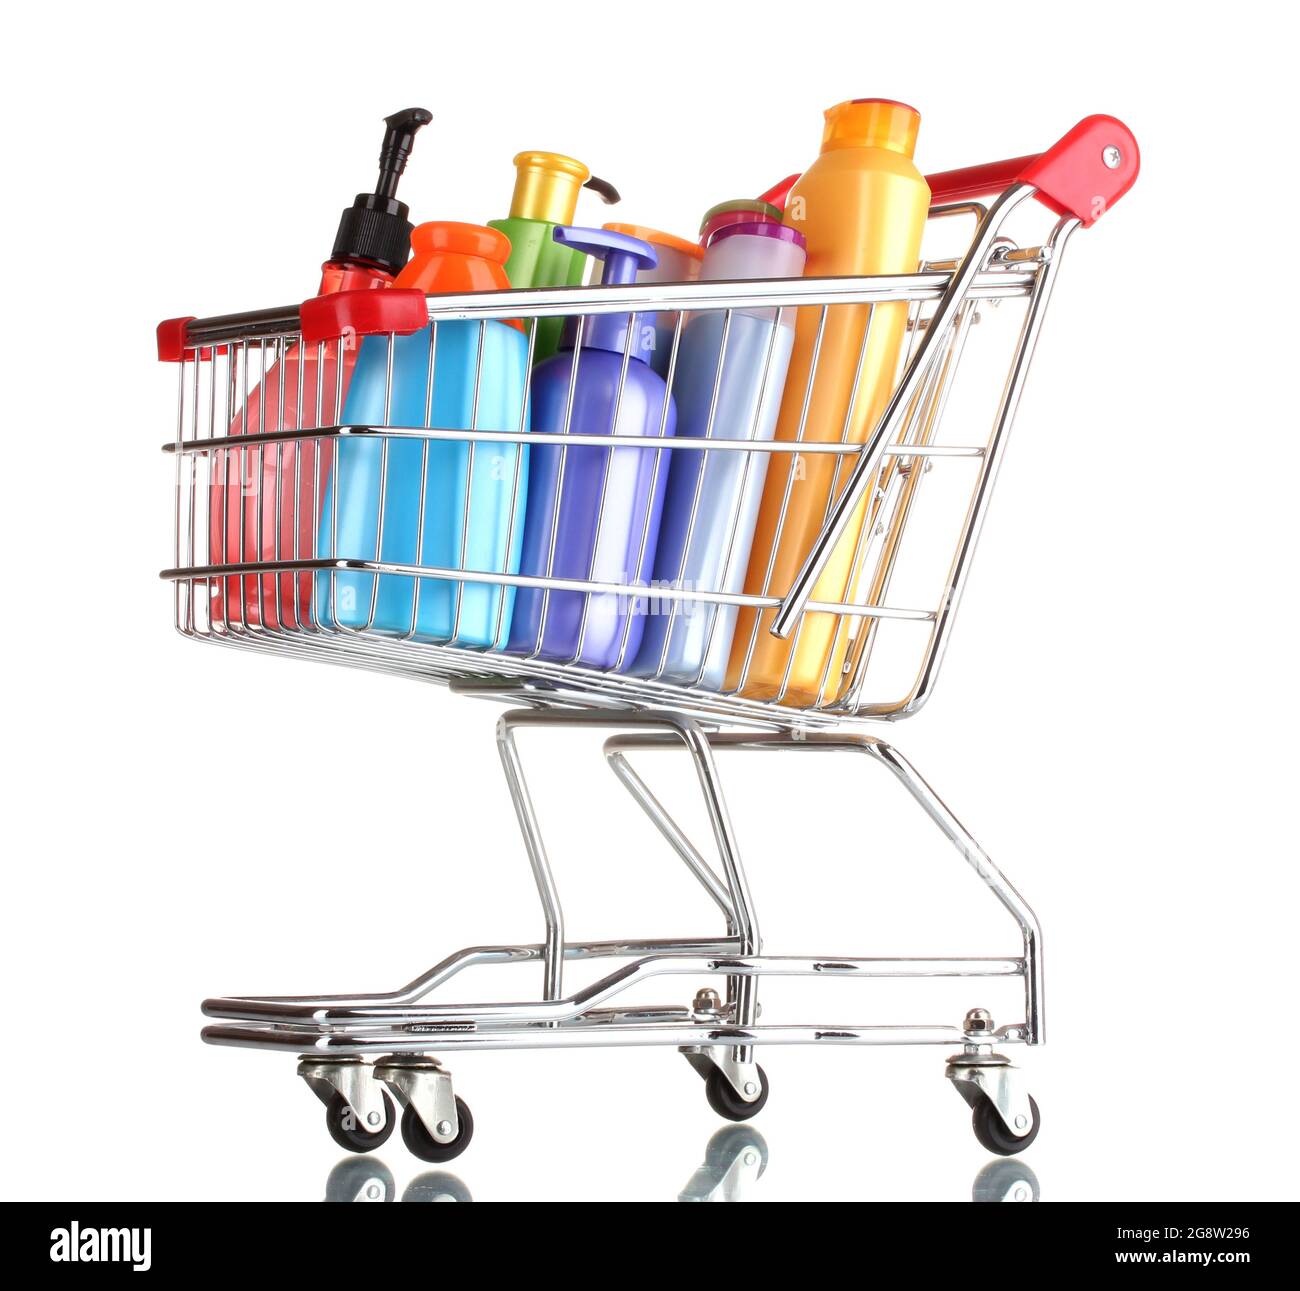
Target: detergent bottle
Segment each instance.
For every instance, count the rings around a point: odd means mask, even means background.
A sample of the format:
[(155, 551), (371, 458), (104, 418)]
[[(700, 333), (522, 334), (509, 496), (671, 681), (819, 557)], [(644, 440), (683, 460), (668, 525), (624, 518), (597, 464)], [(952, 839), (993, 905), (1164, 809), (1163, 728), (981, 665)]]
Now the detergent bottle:
[[(515, 589), (472, 579), (473, 572), (516, 573), (523, 536), (522, 509), (526, 496), (527, 452), (519, 443), (352, 435), (340, 440), (337, 470), (321, 512), (318, 551), (322, 558), (379, 561), (465, 571), (466, 579), (437, 579), (346, 571), (321, 572), (316, 579), (321, 624), (478, 648), (500, 647), (509, 633)], [(392, 337), (391, 375), (388, 337), (370, 336), (363, 340), (342, 418), (345, 425), (526, 432), (527, 342), (519, 325), (496, 321), (456, 320), (429, 325), (409, 335)], [(494, 229), (462, 223), (436, 222), (419, 225), (411, 235), (412, 257), (393, 285), (432, 294), (505, 289), (509, 239)]]
[[(636, 238), (651, 245), (656, 254), (656, 263), (643, 268), (636, 276), (636, 283), (669, 282), (678, 283), (698, 280), (704, 251), (700, 245), (666, 232), (634, 224), (608, 223), (603, 226), (604, 230)], [(650, 355), (650, 363), (653, 370), (666, 379), (670, 364), (673, 341), (679, 316), (679, 311), (662, 311), (642, 316), (653, 326), (654, 345)]]
[[(331, 446), (327, 441), (305, 441), (218, 451), (210, 493), (210, 548), (214, 563), (270, 562), (312, 557), (320, 497), (332, 464)], [(324, 263), (317, 295), (388, 286), (408, 258), (411, 229), (407, 206), (396, 199), (397, 186), (413, 146), (415, 133), (432, 119), (430, 112), (416, 107), (388, 116), (380, 157), (380, 173), (374, 192), (359, 194), (341, 218), (330, 258)], [(338, 418), (340, 346), (328, 343), (321, 347), (293, 343), (240, 403), (228, 431), (232, 435), (299, 430), (333, 424)], [(212, 580), (211, 621), (218, 627), (296, 628), (310, 621), (311, 574), (286, 574)], [(346, 390), (357, 356), (356, 348), (342, 347), (342, 386)], [(245, 361), (256, 371), (259, 356), (249, 352)], [(318, 390), (325, 392), (318, 409)]]
[[(617, 191), (607, 182), (592, 175), (586, 164), (561, 154), (525, 150), (514, 157), (517, 176), (508, 219), (489, 221), (488, 227), (499, 230), (510, 239), (511, 250), (505, 269), (511, 288), (537, 288), (581, 285), (588, 260), (583, 254), (554, 240), (553, 233), (556, 226), (572, 224), (581, 188), (596, 190), (608, 205), (620, 200)], [(535, 320), (534, 363), (550, 357), (558, 347), (564, 319), (557, 317)]]
[[(564, 433), (672, 437), (676, 412), (662, 379), (649, 366), (652, 337), (643, 315), (607, 314), (567, 320), (558, 353), (534, 369), (531, 398), (533, 442), (521, 573), (525, 575), (616, 584), (646, 584), (653, 567), (670, 454), (652, 447), (564, 446)], [(509, 651), (545, 659), (623, 671), (630, 666), (640, 646), (646, 611), (645, 597), (620, 591), (600, 593), (527, 587), (519, 589)], [(555, 240), (604, 262), (602, 284), (619, 285), (635, 281), (638, 269), (655, 266), (656, 252), (645, 241), (605, 230), (561, 226), (554, 231)]]
[[(684, 326), (672, 390), (677, 410), (677, 437), (762, 441), (772, 440), (794, 337), (794, 310), (740, 308), (697, 313)], [(653, 586), (735, 593), (742, 591), (769, 455), (731, 450), (673, 452), (653, 576)], [(643, 642), (633, 670), (635, 674), (717, 690), (724, 681), (738, 607), (660, 597), (647, 619)], [(805, 263), (804, 236), (797, 230), (769, 220), (721, 225), (712, 235), (702, 262), (701, 280), (713, 281), (800, 277)]]
[[(930, 199), (929, 188), (912, 161), (920, 117), (913, 108), (891, 101), (859, 98), (827, 110), (821, 152), (790, 191), (784, 223), (805, 233), (807, 245), (806, 276), (898, 274), (916, 271)], [(805, 397), (821, 312), (816, 306), (800, 309), (776, 439), (809, 441), (862, 443), (876, 425), (892, 393), (908, 314), (906, 303), (839, 306), (829, 307), (805, 422)], [(748, 697), (807, 707), (837, 696), (850, 619), (824, 612), (806, 614), (789, 641), (770, 634), (774, 611), (740, 610), (725, 687)], [(792, 454), (780, 456), (768, 470), (744, 591), (754, 595), (785, 596), (825, 521), (829, 504), (845, 483), (850, 468), (829, 454)], [(843, 602), (854, 576), (854, 559), (866, 512), (866, 500), (839, 541), (812, 595), (818, 601)]]

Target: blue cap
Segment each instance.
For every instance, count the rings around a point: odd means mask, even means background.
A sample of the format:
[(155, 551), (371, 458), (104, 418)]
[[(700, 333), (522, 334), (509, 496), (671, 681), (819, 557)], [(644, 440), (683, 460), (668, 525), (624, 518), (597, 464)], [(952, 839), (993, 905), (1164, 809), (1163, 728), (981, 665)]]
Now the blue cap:
[[(637, 238), (607, 230), (572, 226), (557, 226), (552, 233), (557, 243), (603, 261), (601, 285), (627, 285), (635, 282), (640, 269), (654, 268), (658, 262), (657, 253), (649, 243)], [(623, 314), (587, 315), (582, 337), (583, 348), (599, 348), (621, 354), (627, 351), (631, 357), (648, 363), (654, 348), (652, 314)], [(573, 349), (577, 334), (577, 318), (569, 318), (565, 323), (559, 348)]]

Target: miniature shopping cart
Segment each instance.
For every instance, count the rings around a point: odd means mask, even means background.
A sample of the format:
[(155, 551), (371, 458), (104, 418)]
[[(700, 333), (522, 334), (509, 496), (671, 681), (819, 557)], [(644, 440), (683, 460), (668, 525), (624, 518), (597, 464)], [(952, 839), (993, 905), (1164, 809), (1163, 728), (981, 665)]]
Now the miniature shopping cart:
[[(921, 1044), (953, 1047), (945, 1073), (972, 1109), (976, 1137), (991, 1152), (1013, 1155), (1035, 1139), (1040, 1116), (1017, 1071), (994, 1047), (1044, 1042), (1043, 967), (1039, 925), (1029, 906), (906, 759), (869, 728), (916, 714), (932, 693), (1067, 240), (1128, 190), (1139, 171), (1136, 141), (1115, 118), (1088, 117), (1044, 154), (932, 176), (931, 228), (959, 235), (958, 253), (899, 276), (587, 287), (433, 296), (390, 290), (365, 293), (364, 308), (346, 318), (330, 303), (162, 324), (159, 351), (178, 371), (175, 543), (171, 582), (178, 631), (193, 640), (445, 683), (453, 692), (512, 704), (496, 723), (498, 749), (544, 915), (545, 937), (534, 945), (479, 945), (456, 952), (396, 990), (373, 994), (220, 997), (205, 1001), (205, 1042), (297, 1054), (299, 1074), (326, 1105), (329, 1131), (343, 1147), (364, 1153), (390, 1136), (400, 1102), (403, 1139), (420, 1159), (446, 1162), (466, 1149), (474, 1124), (441, 1059), (460, 1050), (641, 1045), (676, 1046), (705, 1080), (709, 1104), (736, 1122), (756, 1115), (768, 1098), (768, 1078), (755, 1059), (760, 1046)], [(647, 452), (664, 471), (671, 453), (738, 453), (753, 462), (829, 453), (838, 473), (820, 532), (790, 585), (736, 593), (713, 587), (663, 588), (669, 608), (734, 606), (774, 636), (794, 641), (812, 618), (831, 616), (837, 635), (836, 668), (813, 703), (794, 703), (786, 692), (754, 697), (743, 674), (720, 689), (495, 648), (471, 649), (410, 631), (341, 624), (320, 588), (347, 572), (464, 590), (470, 584), (644, 599), (645, 586), (384, 560), (382, 507), (371, 559), (339, 554), (327, 523), (331, 466), (349, 441), (377, 442), (382, 462), (397, 442), (429, 444), (528, 445), (529, 429), (458, 430), (426, 424), (342, 424), (347, 346), (395, 343), (394, 337), (451, 323), (648, 313), (675, 318), (674, 352), (686, 317), (761, 308), (777, 316), (854, 309), (868, 317), (890, 306), (907, 311), (894, 394), (872, 429), (854, 440), (813, 427), (793, 441), (571, 435), (571, 449)], [(1015, 951), (995, 957), (773, 955), (765, 948), (717, 766), (721, 754), (859, 754), (897, 779), (989, 888), (1020, 930)], [(571, 941), (515, 737), (536, 727), (597, 729), (611, 771), (717, 907), (720, 930), (710, 937)], [(767, 975), (813, 978), (1013, 978), (1023, 983), (1023, 1017), (997, 1023), (983, 1006), (933, 1025), (863, 1025), (760, 1017), (758, 983)], [(712, 831), (711, 848), (697, 844), (641, 777), (643, 754), (683, 749), (693, 765)], [(524, 963), (538, 966), (540, 998), (522, 1002), (445, 1003), (440, 988), (468, 967)], [(652, 1008), (619, 998), (648, 978), (692, 979), (687, 1002)], [(849, 591), (833, 601), (817, 595), (825, 565), (846, 541), (855, 546)], [(1042, 241), (1020, 245), (1006, 233), (1013, 210), (1023, 221), (1032, 197), (1055, 218)], [(575, 989), (566, 971), (586, 960), (625, 961)], [(944, 414), (960, 395), (968, 402), (959, 422)]]

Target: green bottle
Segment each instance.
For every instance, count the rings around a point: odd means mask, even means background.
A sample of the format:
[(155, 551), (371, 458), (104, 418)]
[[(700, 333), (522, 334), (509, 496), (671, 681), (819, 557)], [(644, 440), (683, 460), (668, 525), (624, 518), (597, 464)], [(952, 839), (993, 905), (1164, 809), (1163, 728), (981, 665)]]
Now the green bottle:
[[(511, 252), (505, 267), (511, 288), (538, 288), (578, 285), (583, 281), (587, 258), (583, 253), (554, 242), (553, 233), (556, 226), (573, 224), (580, 188), (588, 187), (599, 193), (607, 204), (620, 200), (612, 185), (592, 176), (587, 165), (564, 155), (528, 150), (513, 158), (517, 173), (509, 218), (489, 221), (489, 227), (503, 232), (510, 240)], [(557, 351), (563, 326), (563, 318), (538, 319), (533, 361), (540, 362)]]

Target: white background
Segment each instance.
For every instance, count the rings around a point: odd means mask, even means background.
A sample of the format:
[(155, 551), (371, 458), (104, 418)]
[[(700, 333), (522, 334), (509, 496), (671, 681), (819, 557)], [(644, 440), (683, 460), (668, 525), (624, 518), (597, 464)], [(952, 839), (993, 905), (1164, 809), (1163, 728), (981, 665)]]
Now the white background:
[[(280, 304), (312, 293), (341, 208), (372, 181), (382, 115), (417, 102), (434, 111), (402, 187), (414, 217), (481, 221), (506, 214), (515, 150), (539, 146), (580, 156), (623, 189), (622, 218), (690, 233), (713, 201), (761, 189), (815, 156), (823, 108), (848, 96), (897, 96), (923, 111), (918, 163), (926, 171), (1040, 150), (1087, 112), (1120, 115), (1141, 140), (1144, 171), (1129, 197), (1071, 245), (939, 693), (922, 717), (890, 733), (1029, 897), (1046, 926), (1050, 1045), (1022, 1054), (1045, 1124), (1027, 1157), (1046, 1199), (1295, 1198), (1294, 516), (1293, 71), (1270, 6), (1237, 5), (1227, 25), (1196, 6), (1090, 5), (999, 19), (971, 4), (616, 7), (345, 5), (55, 6), (11, 11), (3, 56), (6, 404), (3, 429), (4, 673), (3, 1085), (9, 1197), (316, 1199), (339, 1154), (289, 1059), (200, 1045), (198, 1003), (208, 993), (391, 988), (461, 944), (538, 939), (541, 924), (493, 748), (494, 707), (409, 683), (195, 647), (170, 631), (171, 593), (154, 575), (170, 558), (173, 373), (153, 362), (158, 319)], [(794, 953), (1014, 953), (1016, 932), (888, 781), (862, 764), (724, 762), (770, 950)], [(478, 1133), (454, 1169), (476, 1199), (673, 1199), (718, 1127), (697, 1079), (671, 1051), (469, 1055), (452, 1064)], [(754, 1199), (964, 1198), (985, 1160), (935, 1050), (776, 1049), (763, 1056), (774, 1090), (758, 1122), (771, 1158)], [(713, 911), (603, 771), (593, 741), (541, 745), (533, 753), (572, 936), (697, 935), (714, 929)], [(765, 989), (770, 1010), (811, 1022), (950, 1021), (998, 993), (942, 984), (932, 994), (822, 982)], [(465, 979), (474, 995), (536, 989), (532, 969), (502, 981)], [(402, 1188), (419, 1170), (395, 1136), (380, 1154)], [(696, 984), (668, 978), (659, 1002), (678, 1003)]]

